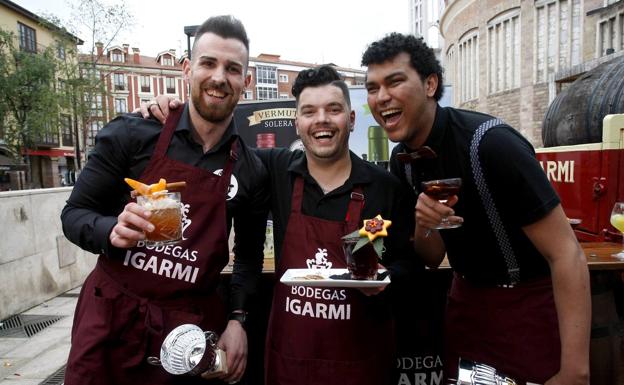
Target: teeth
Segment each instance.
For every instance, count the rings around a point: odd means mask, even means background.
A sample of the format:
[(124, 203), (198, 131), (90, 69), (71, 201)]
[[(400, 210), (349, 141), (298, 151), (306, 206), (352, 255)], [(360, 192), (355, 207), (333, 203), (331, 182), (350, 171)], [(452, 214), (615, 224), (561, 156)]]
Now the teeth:
[(322, 131), (314, 134), (314, 138), (317, 138), (325, 136), (329, 136), (329, 137), (333, 136), (332, 132), (328, 131)]
[(225, 93), (221, 91), (217, 90), (208, 90), (206, 91), (209, 96), (217, 97), (221, 98), (225, 96)]
[(398, 113), (402, 112), (401, 111), (400, 109), (389, 109), (391, 110), (382, 111), (381, 114), (383, 117), (387, 116), (391, 114)]

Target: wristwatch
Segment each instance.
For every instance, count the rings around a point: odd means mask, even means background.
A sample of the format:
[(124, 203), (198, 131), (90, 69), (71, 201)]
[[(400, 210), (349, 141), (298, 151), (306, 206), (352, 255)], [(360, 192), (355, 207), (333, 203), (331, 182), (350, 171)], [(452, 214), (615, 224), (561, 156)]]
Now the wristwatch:
[(241, 311), (234, 311), (236, 312), (231, 312), (228, 317), (228, 321), (231, 320), (235, 320), (239, 322), (240, 322), (241, 326), (245, 327), (245, 324), (247, 316), (247, 312)]

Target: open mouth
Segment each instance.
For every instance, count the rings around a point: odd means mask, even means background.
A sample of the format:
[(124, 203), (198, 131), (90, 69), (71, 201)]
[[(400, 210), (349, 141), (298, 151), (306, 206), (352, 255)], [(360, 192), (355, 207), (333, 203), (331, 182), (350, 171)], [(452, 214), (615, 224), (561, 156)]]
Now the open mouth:
[(397, 122), (400, 118), (402, 111), (401, 109), (391, 109), (383, 111), (380, 114), (384, 121), (384, 122), (389, 124)]
[(330, 131), (320, 131), (313, 133), (312, 136), (314, 139), (321, 140), (326, 139), (330, 139), (334, 137), (334, 132)]
[(226, 93), (220, 90), (214, 89), (208, 89), (205, 91), (208, 96), (209, 96), (221, 99), (225, 98), (226, 94)]

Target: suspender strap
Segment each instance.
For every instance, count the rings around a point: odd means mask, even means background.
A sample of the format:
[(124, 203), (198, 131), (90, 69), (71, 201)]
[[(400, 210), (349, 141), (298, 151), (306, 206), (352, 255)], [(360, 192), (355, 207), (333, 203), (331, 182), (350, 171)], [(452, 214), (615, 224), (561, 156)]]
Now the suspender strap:
[(473, 136), (470, 146), (470, 154), (471, 166), (476, 186), (491, 226), (495, 234), (498, 246), (504, 257), (509, 278), (512, 285), (520, 281), (520, 273), (516, 258), (507, 233), (505, 229), (485, 179), (479, 156), (479, 147), (482, 139), (489, 129), (505, 123), (502, 120), (494, 118), (483, 123), (479, 126)]

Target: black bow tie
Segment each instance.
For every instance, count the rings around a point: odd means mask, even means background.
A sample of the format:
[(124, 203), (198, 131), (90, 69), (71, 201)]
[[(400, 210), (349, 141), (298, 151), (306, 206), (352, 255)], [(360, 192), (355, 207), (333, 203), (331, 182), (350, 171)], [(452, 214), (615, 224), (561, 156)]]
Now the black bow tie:
[(423, 146), (418, 149), (414, 151), (408, 153), (404, 152), (396, 154), (397, 160), (402, 163), (409, 163), (416, 160), (423, 159), (433, 159), (437, 158), (437, 154), (428, 146)]

